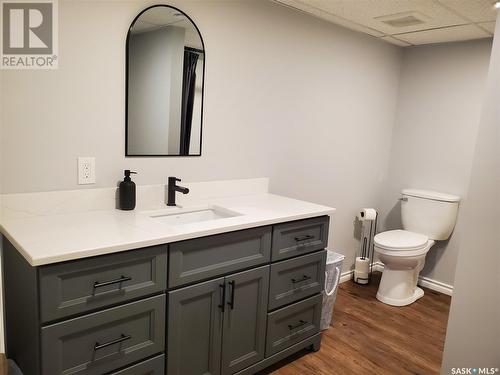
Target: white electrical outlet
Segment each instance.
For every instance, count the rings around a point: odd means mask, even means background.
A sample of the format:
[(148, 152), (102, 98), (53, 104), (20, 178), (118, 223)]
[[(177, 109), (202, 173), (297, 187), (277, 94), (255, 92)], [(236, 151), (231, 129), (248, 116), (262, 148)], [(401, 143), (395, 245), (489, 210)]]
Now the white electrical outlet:
[(78, 185), (89, 184), (95, 184), (95, 157), (78, 157)]

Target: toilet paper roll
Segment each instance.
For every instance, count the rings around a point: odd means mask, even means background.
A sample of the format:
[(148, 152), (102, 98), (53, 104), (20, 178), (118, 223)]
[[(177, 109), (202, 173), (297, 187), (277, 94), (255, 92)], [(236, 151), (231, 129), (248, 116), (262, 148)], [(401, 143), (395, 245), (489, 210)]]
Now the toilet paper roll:
[(368, 277), (369, 279), (368, 273), (360, 273), (355, 271), (354, 274), (354, 281), (359, 284), (367, 284), (369, 280)]
[(355, 271), (361, 272), (363, 273), (367, 273), (369, 272), (370, 260), (369, 258), (356, 257), (355, 264)]
[(367, 284), (369, 275), (370, 259), (368, 258), (357, 257), (355, 261), (354, 280), (356, 282), (360, 284)]
[(375, 220), (377, 215), (377, 211), (375, 209), (371, 208), (364, 208), (360, 210), (357, 216), (358, 220), (363, 221), (371, 221)]

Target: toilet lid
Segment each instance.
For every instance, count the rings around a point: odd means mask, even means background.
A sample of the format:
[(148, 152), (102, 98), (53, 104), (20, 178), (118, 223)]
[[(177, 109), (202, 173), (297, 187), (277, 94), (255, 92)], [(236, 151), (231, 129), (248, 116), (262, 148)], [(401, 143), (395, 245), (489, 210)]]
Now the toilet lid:
[(391, 230), (393, 231), (388, 231), (377, 234), (374, 238), (374, 241), (377, 246), (389, 250), (413, 250), (420, 249), (426, 246), (428, 241), (428, 237), (422, 234), (412, 232), (403, 230)]

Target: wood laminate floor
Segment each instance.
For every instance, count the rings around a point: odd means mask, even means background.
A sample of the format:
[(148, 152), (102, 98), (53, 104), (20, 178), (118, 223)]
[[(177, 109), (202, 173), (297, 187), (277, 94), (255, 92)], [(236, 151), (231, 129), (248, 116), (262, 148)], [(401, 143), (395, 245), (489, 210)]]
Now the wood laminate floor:
[(287, 375), (378, 374), (419, 374), (424, 375), (439, 374), (451, 297), (424, 288), (426, 294), (413, 304), (403, 307), (393, 307), (379, 302), (375, 297), (381, 273), (376, 273), (370, 286), (359, 286), (351, 281), (343, 283), (339, 288), (333, 316), (333, 325), (323, 333), (321, 349), (317, 352), (302, 352), (280, 363), (265, 371), (266, 374)]

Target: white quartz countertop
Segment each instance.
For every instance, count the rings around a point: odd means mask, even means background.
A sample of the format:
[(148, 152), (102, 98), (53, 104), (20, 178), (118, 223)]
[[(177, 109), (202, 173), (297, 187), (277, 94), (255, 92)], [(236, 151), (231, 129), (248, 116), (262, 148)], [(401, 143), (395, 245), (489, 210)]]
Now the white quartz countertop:
[(185, 206), (183, 209), (204, 209), (218, 207), (236, 212), (238, 216), (181, 225), (169, 225), (150, 216), (155, 215), (173, 213), (182, 209), (175, 207), (160, 206), (156, 209), (125, 211), (114, 209), (95, 210), (82, 212), (38, 214), (24, 217), (17, 217), (13, 215), (2, 216), (0, 228), (2, 232), (32, 266), (37, 266), (156, 245), (254, 227), (319, 216), (333, 214), (336, 209), (267, 193), (208, 199), (205, 203), (198, 201), (194, 207)]

